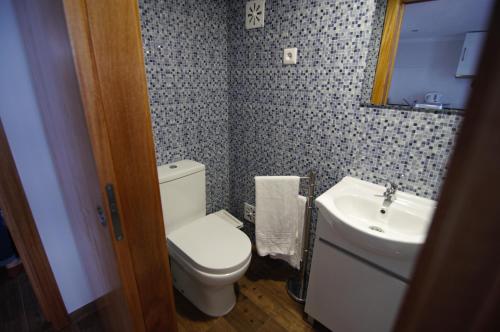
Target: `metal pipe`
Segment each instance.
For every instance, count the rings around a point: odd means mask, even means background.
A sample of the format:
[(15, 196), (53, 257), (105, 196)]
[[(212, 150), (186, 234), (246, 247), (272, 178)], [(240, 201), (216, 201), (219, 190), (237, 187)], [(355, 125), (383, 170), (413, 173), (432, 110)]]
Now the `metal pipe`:
[(314, 172), (310, 171), (307, 177), (301, 177), (299, 178), (308, 180), (308, 189), (303, 229), (302, 242), (303, 247), (299, 273), (299, 279), (290, 278), (287, 283), (288, 294), (296, 301), (303, 304), (305, 300), (306, 272), (309, 258), (310, 229), (312, 218), (312, 213), (314, 197), (314, 191), (316, 184), (316, 176)]
[(301, 264), (301, 291), (300, 295), (305, 301), (306, 272), (307, 267), (309, 260), (310, 229), (311, 228), (313, 203), (314, 199), (314, 194), (315, 184), (316, 178), (314, 172), (310, 171), (309, 174), (309, 180), (308, 191), (306, 207), (303, 232), (303, 248)]

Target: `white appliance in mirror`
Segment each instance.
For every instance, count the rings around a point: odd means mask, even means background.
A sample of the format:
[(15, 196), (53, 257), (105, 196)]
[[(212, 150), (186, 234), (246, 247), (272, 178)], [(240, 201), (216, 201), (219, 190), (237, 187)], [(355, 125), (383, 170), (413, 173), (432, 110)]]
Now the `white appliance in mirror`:
[(470, 32), (466, 34), (461, 53), (456, 74), (456, 77), (470, 77), (476, 75), (477, 67), (479, 63), (481, 52), (486, 36), (486, 32), (480, 31), (482, 32)]

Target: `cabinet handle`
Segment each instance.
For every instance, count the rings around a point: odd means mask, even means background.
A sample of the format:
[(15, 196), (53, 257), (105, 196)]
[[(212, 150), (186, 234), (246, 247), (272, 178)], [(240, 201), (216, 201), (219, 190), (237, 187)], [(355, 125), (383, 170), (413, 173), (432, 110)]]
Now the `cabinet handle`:
[(464, 61), (467, 49), (467, 47), (465, 47), (463, 51), (462, 57), (461, 59), (462, 63)]

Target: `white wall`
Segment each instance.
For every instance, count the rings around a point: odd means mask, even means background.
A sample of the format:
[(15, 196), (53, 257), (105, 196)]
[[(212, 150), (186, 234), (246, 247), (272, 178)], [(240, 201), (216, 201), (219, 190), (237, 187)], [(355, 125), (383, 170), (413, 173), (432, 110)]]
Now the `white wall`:
[(464, 109), (470, 92), (472, 80), (468, 78), (456, 78), (455, 75), (465, 35), (455, 38), (444, 38), (439, 40), (431, 39), (409, 39), (400, 41), (389, 94), (389, 104), (405, 104), (403, 97), (411, 103), (416, 100), (424, 103), (424, 95), (429, 92), (441, 92), (444, 96), (444, 103), (451, 103), (447, 108)]
[(0, 40), (2, 44), (0, 51), (0, 114), (19, 173), (46, 252), (68, 312), (72, 312), (95, 299), (86, 276), (81, 259), (78, 253), (60, 188), (48, 146), (36, 101), (22, 42), (10, 0), (1, 0), (0, 5)]

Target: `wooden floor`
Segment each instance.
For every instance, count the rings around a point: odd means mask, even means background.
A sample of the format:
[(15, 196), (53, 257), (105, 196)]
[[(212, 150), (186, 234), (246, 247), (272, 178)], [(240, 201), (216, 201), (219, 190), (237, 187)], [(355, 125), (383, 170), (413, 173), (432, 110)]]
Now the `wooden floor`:
[(329, 331), (324, 327), (319, 325), (312, 327), (303, 319), (303, 306), (295, 302), (288, 296), (285, 286), (286, 280), (292, 271), (285, 263), (267, 258), (262, 258), (254, 256), (250, 267), (247, 273), (238, 283), (239, 292), (236, 306), (228, 315), (216, 319), (206, 316), (193, 306), (185, 297), (178, 292), (175, 294), (178, 317), (179, 332), (218, 331), (248, 331), (254, 332), (309, 331)]
[[(25, 273), (23, 272), (13, 279), (9, 279), (6, 275), (5, 271), (0, 271), (0, 332), (50, 332), (54, 331), (48, 323), (44, 320), (31, 286)], [(79, 311), (79, 314), (74, 316), (72, 325), (62, 332), (99, 332), (104, 330), (101, 327), (100, 320), (95, 312), (85, 311)]]
[[(212, 318), (203, 314), (187, 300), (184, 296), (177, 292), (175, 296), (179, 328), (179, 332), (232, 331), (271, 332), (290, 331), (329, 331), (318, 324), (313, 327), (303, 320), (303, 306), (292, 300), (288, 295), (285, 288), (286, 279), (293, 271), (284, 263), (270, 259), (253, 256), (250, 268), (244, 277), (239, 281), (237, 289), (238, 299), (235, 308), (226, 316), (219, 318)], [(22, 273), (16, 279), (8, 279), (4, 274), (0, 272), (0, 332), (53, 332), (52, 328), (44, 321), (26, 274)], [(99, 332), (104, 331), (96, 314), (89, 310), (83, 310), (84, 314), (80, 314), (72, 317), (73, 324), (62, 332)]]

